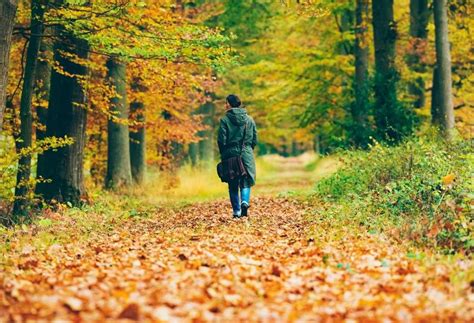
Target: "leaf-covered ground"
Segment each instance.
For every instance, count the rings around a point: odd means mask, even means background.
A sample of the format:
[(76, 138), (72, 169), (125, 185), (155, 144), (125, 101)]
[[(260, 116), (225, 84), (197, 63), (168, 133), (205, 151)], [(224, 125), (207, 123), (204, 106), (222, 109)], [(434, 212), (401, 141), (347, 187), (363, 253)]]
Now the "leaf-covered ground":
[(385, 319), (396, 321), (474, 321), (474, 295), (471, 287), (460, 288), (452, 281), (459, 270), (464, 270), (473, 264), (467, 260), (444, 262), (434, 256), (433, 261), (419, 256), (416, 249), (355, 227), (342, 227), (336, 223), (319, 227), (314, 224), (313, 206), (304, 199), (277, 197), (271, 194), (254, 198), (249, 219), (235, 220), (230, 217), (227, 200), (193, 204), (181, 209), (160, 209), (147, 218), (133, 218), (107, 230), (91, 234), (87, 239), (66, 244), (53, 244), (44, 250), (26, 245), (0, 273), (0, 321), (51, 320), (81, 321), (86, 322), (109, 320), (194, 321), (262, 321), (266, 322), (319, 320), (324, 321), (357, 320), (362, 321), (379, 321)]

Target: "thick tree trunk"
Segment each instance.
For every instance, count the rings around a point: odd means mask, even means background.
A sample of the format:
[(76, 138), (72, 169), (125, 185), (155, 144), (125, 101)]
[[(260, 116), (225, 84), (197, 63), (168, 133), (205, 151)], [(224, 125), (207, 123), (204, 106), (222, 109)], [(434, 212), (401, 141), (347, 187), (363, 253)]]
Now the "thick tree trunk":
[(433, 124), (440, 127), (446, 138), (449, 138), (454, 127), (454, 113), (452, 97), (452, 86), (451, 63), (451, 59), (448, 34), (447, 0), (434, 0), (435, 41), (436, 45), (436, 70), (435, 76), (433, 89), (436, 100), (433, 100), (433, 104), (432, 111), (438, 111), (433, 116)]
[(51, 77), (51, 89), (47, 125), (47, 137), (68, 137), (74, 140), (73, 144), (59, 149), (46, 151), (44, 155), (46, 166), (38, 175), (49, 182), (37, 184), (37, 193), (41, 195), (47, 200), (56, 200), (60, 202), (68, 202), (74, 205), (79, 205), (82, 197), (86, 194), (83, 179), (83, 168), (84, 148), (86, 140), (86, 127), (87, 115), (85, 106), (87, 102), (86, 91), (82, 88), (81, 83), (87, 76), (88, 71), (86, 67), (76, 63), (65, 57), (71, 55), (83, 59), (88, 59), (88, 46), (87, 42), (76, 38), (61, 27), (57, 27), (56, 32), (60, 38), (54, 45), (54, 59), (61, 66), (65, 73), (53, 70)]
[(369, 131), (368, 127), (369, 99), (369, 76), (368, 72), (369, 58), (368, 34), (369, 12), (369, 4), (368, 0), (356, 0), (356, 17), (355, 40), (354, 52), (355, 58), (355, 76), (354, 85), (355, 101), (352, 107), (353, 129), (352, 137), (357, 147), (365, 147), (368, 143)]
[[(44, 27), (43, 26), (44, 9), (46, 4), (45, 1), (33, 0), (31, 6), (31, 34), (27, 49), (26, 60), (20, 106), (20, 117), (21, 123), (19, 149), (25, 149), (31, 147), (33, 134), (32, 123), (32, 100), (34, 91), (35, 77), (40, 45)], [(28, 154), (21, 157), (18, 164), (17, 179), (15, 191), (15, 200), (13, 212), (16, 215), (26, 215), (27, 207), (27, 196), (30, 188), (29, 183), (31, 172), (31, 155)]]
[[(36, 107), (37, 120), (36, 131), (36, 140), (42, 140), (46, 138), (46, 128), (48, 115), (47, 102), (49, 101), (51, 78), (51, 66), (50, 61), (52, 57), (53, 47), (51, 42), (47, 39), (43, 38), (41, 42), (39, 57), (40, 59), (37, 64), (36, 71), (36, 97), (40, 100), (40, 105)], [(43, 154), (39, 154), (37, 164), (37, 174), (44, 174), (47, 165), (47, 161)]]
[(114, 116), (108, 120), (108, 157), (106, 183), (106, 188), (111, 189), (116, 189), (122, 187), (128, 186), (132, 183), (130, 149), (130, 143), (129, 128), (123, 122), (128, 120), (128, 112), (126, 86), (126, 66), (115, 58), (111, 58), (107, 61), (108, 75), (111, 84), (114, 88), (117, 95), (111, 99), (111, 111)]
[(146, 131), (145, 122), (144, 104), (141, 102), (132, 102), (130, 105), (130, 110), (131, 114), (135, 116), (135, 120), (141, 124), (135, 129), (130, 129), (130, 148), (131, 166), (132, 178), (135, 183), (140, 185), (143, 184), (145, 178), (146, 164), (146, 148), (145, 135)]
[(0, 0), (0, 129), (2, 129), (3, 121), (3, 117), (6, 101), (6, 93), (8, 81), (9, 58), (10, 56), (11, 39), (18, 2), (18, 0)]
[(214, 130), (215, 126), (214, 122), (215, 112), (215, 104), (211, 102), (208, 102), (201, 107), (200, 112), (203, 116), (203, 122), (207, 129), (200, 132), (199, 136), (202, 138), (199, 143), (199, 158), (200, 162), (208, 163), (212, 163), (215, 159), (214, 152)]
[[(410, 26), (409, 31), (412, 43), (411, 51), (407, 56), (407, 62), (410, 69), (415, 73), (422, 73), (426, 72), (426, 64), (423, 63), (423, 58), (426, 54), (424, 50), (426, 46), (428, 34), (427, 26), (428, 24), (430, 13), (428, 2), (428, 0), (410, 0)], [(408, 89), (410, 94), (414, 99), (414, 108), (423, 108), (425, 104), (425, 83), (423, 77), (417, 75), (414, 80), (409, 85)]]
[(401, 138), (400, 128), (402, 119), (400, 113), (397, 98), (396, 87), (398, 76), (395, 66), (395, 48), (397, 35), (396, 26), (394, 19), (393, 4), (393, 0), (373, 0), (372, 10), (373, 18), (375, 58), (375, 105), (375, 119), (380, 139), (393, 139), (397, 140)]

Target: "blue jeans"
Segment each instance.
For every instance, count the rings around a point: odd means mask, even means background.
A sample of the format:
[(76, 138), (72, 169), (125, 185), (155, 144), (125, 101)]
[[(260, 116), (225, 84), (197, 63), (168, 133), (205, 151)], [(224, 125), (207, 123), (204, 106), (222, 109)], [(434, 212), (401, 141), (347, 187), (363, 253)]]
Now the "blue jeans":
[[(230, 199), (232, 206), (234, 216), (235, 215), (240, 215), (241, 213), (241, 203), (245, 203), (250, 206), (250, 194), (251, 190), (250, 187), (246, 187), (242, 184), (240, 180), (236, 180), (229, 183), (229, 193)], [(239, 194), (239, 189), (240, 191), (240, 197)]]

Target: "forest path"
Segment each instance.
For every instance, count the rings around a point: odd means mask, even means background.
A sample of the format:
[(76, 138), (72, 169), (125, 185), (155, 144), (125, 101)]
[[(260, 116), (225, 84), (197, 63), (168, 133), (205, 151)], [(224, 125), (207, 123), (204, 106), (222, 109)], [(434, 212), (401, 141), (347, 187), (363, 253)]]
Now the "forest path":
[(253, 200), (249, 218), (234, 220), (229, 214), (228, 201), (224, 200), (194, 204), (182, 209), (164, 209), (150, 217), (131, 220), (104, 233), (92, 236), (87, 242), (52, 246), (41, 252), (31, 249), (25, 249), (17, 267), (0, 274), (0, 321), (29, 319), (99, 321), (105, 318), (114, 321), (121, 319), (162, 321), (262, 321), (266, 322), (322, 320), (340, 321), (347, 319), (370, 321), (388, 318), (397, 321), (437, 321), (468, 320), (474, 318), (474, 303), (465, 295), (456, 293), (449, 281), (451, 274), (449, 267), (438, 263), (428, 264), (413, 256), (407, 256), (407, 248), (379, 235), (374, 235), (355, 227), (319, 222), (308, 201), (259, 194)]

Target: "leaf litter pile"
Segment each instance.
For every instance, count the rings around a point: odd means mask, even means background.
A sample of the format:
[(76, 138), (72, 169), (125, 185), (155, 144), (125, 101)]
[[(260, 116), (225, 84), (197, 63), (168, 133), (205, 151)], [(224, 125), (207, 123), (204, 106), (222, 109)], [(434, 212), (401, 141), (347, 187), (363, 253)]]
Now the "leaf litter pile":
[[(308, 204), (291, 199), (260, 197), (254, 199), (249, 219), (234, 220), (228, 215), (229, 208), (227, 200), (197, 204), (180, 210), (159, 212), (148, 219), (130, 220), (124, 225), (82, 242), (66, 245), (54, 245), (43, 251), (25, 247), (13, 266), (0, 273), (0, 321), (59, 320), (91, 322), (105, 319), (120, 320), (167, 321), (261, 321), (268, 322), (322, 320), (378, 320), (387, 319), (395, 321), (474, 321), (474, 298), (471, 287), (456, 291), (450, 281), (455, 269), (448, 265), (437, 263), (427, 264), (414, 257), (407, 257), (407, 248), (381, 236), (335, 226), (316, 228), (307, 218)], [(458, 263), (465, 268), (473, 263)]]

